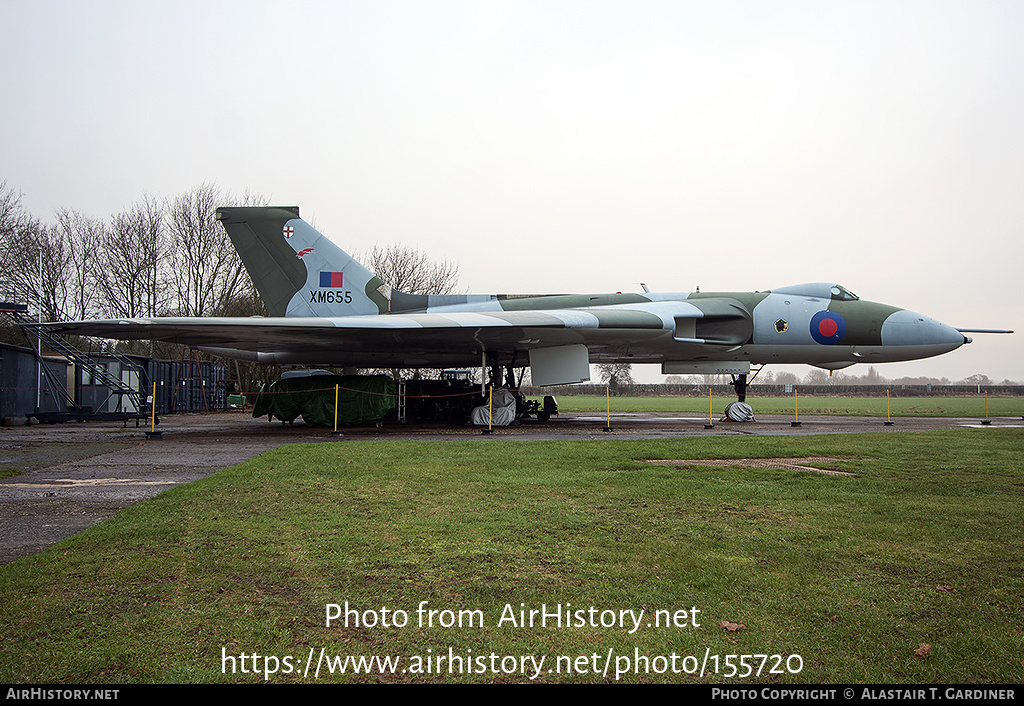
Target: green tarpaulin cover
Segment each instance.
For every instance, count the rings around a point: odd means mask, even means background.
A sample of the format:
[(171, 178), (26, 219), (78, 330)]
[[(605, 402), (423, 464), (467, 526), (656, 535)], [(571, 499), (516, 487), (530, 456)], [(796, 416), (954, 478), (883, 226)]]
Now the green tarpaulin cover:
[(301, 416), (307, 425), (334, 427), (335, 385), (338, 385), (338, 425), (352, 425), (378, 421), (396, 406), (395, 399), (398, 390), (393, 379), (384, 375), (358, 376), (315, 375), (316, 376), (283, 379), (262, 388), (254, 403), (252, 417), (267, 416), (289, 422)]

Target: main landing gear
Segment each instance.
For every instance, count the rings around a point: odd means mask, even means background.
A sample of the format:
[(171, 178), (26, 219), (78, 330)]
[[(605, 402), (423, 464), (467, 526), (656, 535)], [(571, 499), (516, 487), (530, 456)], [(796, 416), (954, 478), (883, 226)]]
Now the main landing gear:
[[(516, 421), (533, 416), (540, 422), (547, 422), (554, 415), (558, 414), (556, 397), (548, 395), (544, 397), (542, 402), (527, 399), (520, 391), (521, 384), (526, 371), (526, 367), (521, 367), (518, 379), (515, 373), (516, 354), (513, 353), (509, 362), (502, 366), (497, 355), (489, 354), (485, 355), (482, 373), (493, 388), (505, 388), (512, 394), (516, 401)], [(483, 386), (480, 391), (483, 395)]]

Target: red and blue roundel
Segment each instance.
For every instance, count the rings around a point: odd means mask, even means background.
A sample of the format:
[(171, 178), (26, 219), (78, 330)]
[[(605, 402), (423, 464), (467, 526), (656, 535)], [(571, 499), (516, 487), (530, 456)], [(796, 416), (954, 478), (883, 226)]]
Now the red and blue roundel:
[(810, 324), (810, 333), (813, 339), (819, 344), (828, 345), (839, 343), (846, 334), (846, 322), (839, 314), (826, 310), (817, 312), (812, 318)]

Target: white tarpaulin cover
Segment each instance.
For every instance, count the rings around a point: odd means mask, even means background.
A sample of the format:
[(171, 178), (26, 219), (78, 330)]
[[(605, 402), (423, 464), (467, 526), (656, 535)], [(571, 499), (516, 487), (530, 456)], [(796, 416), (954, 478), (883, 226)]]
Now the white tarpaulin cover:
[(744, 422), (753, 420), (753, 411), (750, 405), (743, 402), (730, 402), (725, 409), (725, 413), (730, 420), (737, 422)]
[[(507, 426), (515, 420), (516, 410), (516, 402), (514, 397), (507, 389), (494, 389), (492, 401), (493, 417), (492, 426)], [(470, 418), (472, 424), (482, 426), (488, 426), (488, 404), (473, 408)]]

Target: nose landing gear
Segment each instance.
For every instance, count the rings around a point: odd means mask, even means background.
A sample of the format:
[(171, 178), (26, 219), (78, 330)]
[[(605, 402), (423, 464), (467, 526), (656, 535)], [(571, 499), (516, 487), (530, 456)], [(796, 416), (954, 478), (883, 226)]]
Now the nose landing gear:
[(740, 374), (738, 375), (732, 375), (732, 384), (738, 398), (736, 402), (732, 402), (727, 405), (725, 409), (726, 419), (736, 422), (743, 422), (754, 421), (754, 417), (752, 407), (745, 402), (747, 383), (747, 374)]

